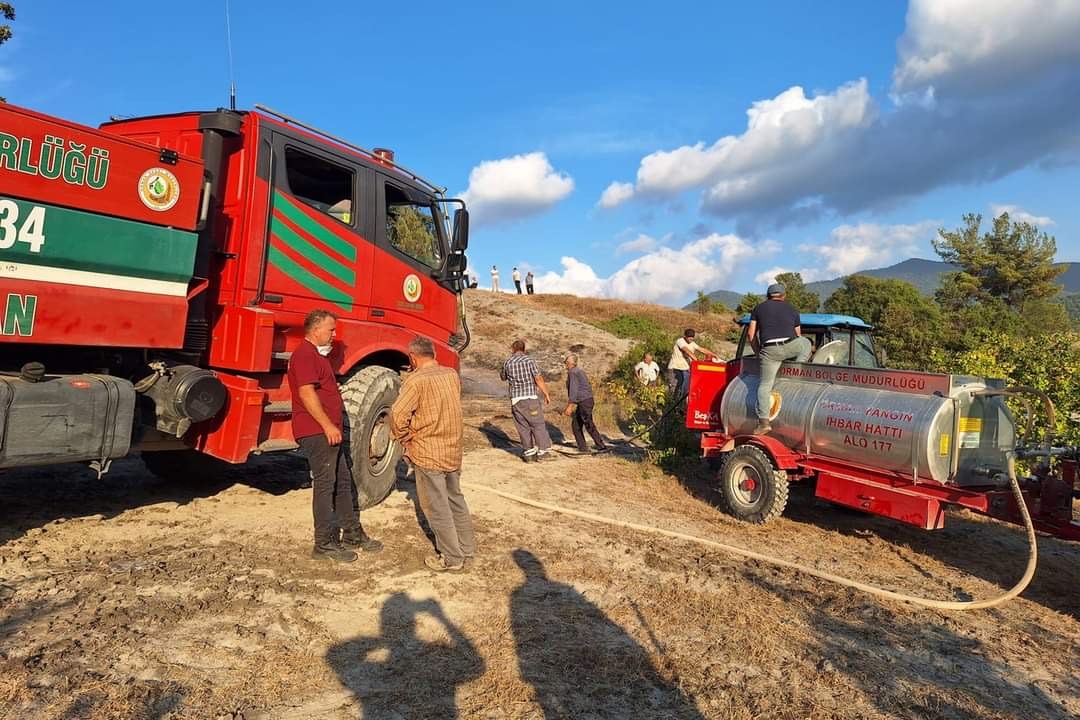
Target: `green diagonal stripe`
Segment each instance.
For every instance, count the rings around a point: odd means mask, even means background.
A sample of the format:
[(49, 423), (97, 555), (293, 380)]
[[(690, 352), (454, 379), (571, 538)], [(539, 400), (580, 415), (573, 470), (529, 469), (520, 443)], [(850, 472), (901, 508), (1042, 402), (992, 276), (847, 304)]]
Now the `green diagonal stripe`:
[(294, 231), (283, 222), (274, 217), (271, 224), (272, 233), (278, 237), (281, 241), (316, 266), (328, 272), (346, 285), (353, 286), (355, 279), (354, 272), (346, 266), (312, 244)]
[(272, 245), (269, 250), (269, 261), (284, 273), (317, 296), (332, 302), (345, 310), (352, 310), (353, 304), (350, 295), (338, 289), (314, 275)]
[(349, 260), (355, 262), (357, 254), (355, 246), (344, 240), (331, 231), (312, 219), (295, 204), (293, 200), (282, 193), (277, 191), (274, 200), (274, 209), (279, 211), (294, 224)]

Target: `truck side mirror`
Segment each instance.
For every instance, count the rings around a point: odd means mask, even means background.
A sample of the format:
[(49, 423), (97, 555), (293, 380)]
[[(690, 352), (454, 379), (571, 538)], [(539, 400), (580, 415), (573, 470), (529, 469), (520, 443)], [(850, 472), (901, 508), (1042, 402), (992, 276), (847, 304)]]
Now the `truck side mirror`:
[(469, 215), (468, 210), (464, 208), (460, 208), (455, 211), (453, 219), (452, 246), (452, 250), (458, 252), (464, 252), (468, 246), (469, 222)]

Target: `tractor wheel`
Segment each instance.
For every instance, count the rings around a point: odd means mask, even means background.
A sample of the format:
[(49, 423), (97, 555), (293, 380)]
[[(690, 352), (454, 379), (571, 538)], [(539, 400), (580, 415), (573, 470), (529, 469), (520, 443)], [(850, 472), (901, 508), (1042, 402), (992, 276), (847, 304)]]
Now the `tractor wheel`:
[(789, 488), (787, 473), (777, 469), (765, 452), (755, 445), (745, 444), (734, 449), (725, 458), (719, 474), (719, 490), (726, 510), (741, 520), (757, 524), (764, 523), (780, 515), (787, 504)]
[(229, 464), (206, 454), (190, 449), (145, 452), (141, 453), (142, 462), (150, 472), (160, 478), (176, 485), (210, 485), (218, 481)]
[(373, 507), (387, 497), (394, 485), (398, 463), (402, 455), (402, 446), (391, 437), (390, 420), (390, 408), (398, 394), (401, 379), (397, 373), (384, 367), (372, 366), (361, 369), (341, 387), (345, 410), (344, 451), (348, 453), (357, 490), (360, 510)]

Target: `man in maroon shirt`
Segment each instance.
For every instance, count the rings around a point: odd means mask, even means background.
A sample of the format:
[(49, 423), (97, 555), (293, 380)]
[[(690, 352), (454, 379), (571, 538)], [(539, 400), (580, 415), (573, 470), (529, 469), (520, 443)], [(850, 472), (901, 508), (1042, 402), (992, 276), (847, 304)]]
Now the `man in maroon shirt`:
[(330, 353), (336, 326), (336, 316), (325, 310), (314, 310), (306, 316), (304, 324), (305, 338), (292, 353), (287, 372), (292, 398), (292, 425), (294, 437), (308, 461), (312, 477), (315, 544), (312, 557), (347, 562), (356, 560), (355, 548), (371, 551), (381, 550), (381, 543), (368, 537), (362, 528), (356, 508), (356, 490), (346, 456), (342, 451), (343, 403), (333, 370), (327, 357)]

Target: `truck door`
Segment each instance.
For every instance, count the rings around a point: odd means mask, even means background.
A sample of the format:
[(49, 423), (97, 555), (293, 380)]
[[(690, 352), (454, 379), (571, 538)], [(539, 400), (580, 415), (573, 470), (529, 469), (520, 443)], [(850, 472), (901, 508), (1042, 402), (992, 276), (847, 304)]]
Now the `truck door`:
[(371, 303), (373, 312), (383, 313), (386, 323), (408, 327), (445, 343), (456, 328), (456, 295), (440, 283), (440, 273), (446, 259), (448, 244), (434, 197), (380, 173), (376, 180), (378, 187), (376, 243), (381, 251), (373, 277)]
[(304, 138), (274, 130), (272, 142), (272, 184), (261, 304), (269, 309), (289, 310), (303, 313), (316, 308), (328, 309), (342, 316), (364, 316), (370, 301), (370, 271), (374, 249), (371, 239), (376, 219), (370, 209), (374, 173), (343, 155), (339, 155)]

